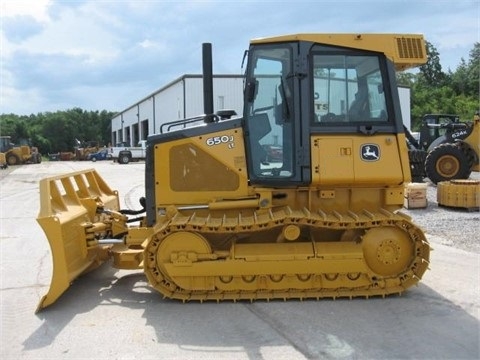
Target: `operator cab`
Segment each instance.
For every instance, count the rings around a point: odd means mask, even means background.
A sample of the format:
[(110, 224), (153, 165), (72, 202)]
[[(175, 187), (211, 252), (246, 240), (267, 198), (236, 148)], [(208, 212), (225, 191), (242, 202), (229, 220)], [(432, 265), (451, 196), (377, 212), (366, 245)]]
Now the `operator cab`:
[(308, 41), (294, 41), (290, 42), (255, 43), (250, 46), (245, 88), (244, 111), (248, 170), (251, 183), (272, 186), (311, 184), (311, 170), (310, 137), (314, 134), (356, 134), (369, 137), (374, 134), (403, 132), (398, 101), (392, 104), (392, 91), (396, 91), (393, 64), (381, 53), (336, 46), (323, 45)]

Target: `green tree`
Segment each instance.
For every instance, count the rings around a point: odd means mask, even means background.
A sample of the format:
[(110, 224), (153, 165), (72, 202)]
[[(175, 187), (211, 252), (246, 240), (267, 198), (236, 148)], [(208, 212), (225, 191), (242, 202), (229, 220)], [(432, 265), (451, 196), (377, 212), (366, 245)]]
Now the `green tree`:
[(474, 43), (474, 48), (470, 51), (468, 63), (463, 57), (455, 72), (450, 72), (449, 77), (451, 82), (450, 84), (457, 94), (462, 94), (466, 96), (473, 96), (479, 97), (480, 92), (479, 88), (480, 84), (480, 43)]
[(442, 71), (442, 67), (440, 61), (440, 56), (437, 50), (434, 45), (427, 41), (426, 42), (426, 50), (428, 59), (426, 64), (420, 66), (420, 81), (424, 82), (428, 86), (439, 86), (443, 85), (446, 79), (446, 74)]
[(471, 120), (475, 112), (479, 107), (479, 80), (480, 44), (476, 43), (470, 53), (470, 57), (468, 62), (462, 59), (455, 71), (450, 70), (448, 74), (444, 74), (441, 69), (439, 54), (434, 46), (427, 42), (427, 48), (428, 60), (426, 64), (420, 68), (418, 73), (409, 75), (397, 74), (399, 84), (406, 85), (411, 87), (411, 105), (412, 129), (417, 130), (424, 114), (433, 113), (454, 114), (459, 115), (460, 119), (465, 120)]

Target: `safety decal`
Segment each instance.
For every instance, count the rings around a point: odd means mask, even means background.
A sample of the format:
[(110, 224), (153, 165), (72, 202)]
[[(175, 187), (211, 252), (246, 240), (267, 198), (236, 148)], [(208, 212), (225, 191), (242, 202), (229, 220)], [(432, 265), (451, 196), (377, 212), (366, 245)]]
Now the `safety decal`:
[(380, 149), (378, 145), (369, 143), (370, 144), (365, 144), (361, 145), (360, 154), (362, 160), (365, 161), (378, 161), (380, 158)]

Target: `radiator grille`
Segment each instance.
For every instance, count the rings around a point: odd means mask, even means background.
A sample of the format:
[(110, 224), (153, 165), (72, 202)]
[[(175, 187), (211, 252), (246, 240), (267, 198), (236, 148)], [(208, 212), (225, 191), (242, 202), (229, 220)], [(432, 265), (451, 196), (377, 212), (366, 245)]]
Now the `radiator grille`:
[(424, 50), (422, 46), (422, 42), (420, 38), (411, 38), (403, 37), (401, 38), (397, 38), (397, 46), (399, 57), (402, 59), (420, 59), (424, 58)]

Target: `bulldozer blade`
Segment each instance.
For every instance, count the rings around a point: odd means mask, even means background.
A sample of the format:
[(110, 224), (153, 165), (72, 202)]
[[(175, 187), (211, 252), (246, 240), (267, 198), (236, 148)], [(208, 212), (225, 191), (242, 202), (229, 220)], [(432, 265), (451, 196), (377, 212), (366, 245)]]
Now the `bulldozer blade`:
[(43, 179), (39, 182), (40, 192), (40, 209), (37, 221), (42, 228), (49, 242), (53, 263), (51, 283), (47, 294), (42, 297), (37, 308), (36, 312), (54, 303), (68, 288), (73, 281), (81, 275), (97, 267), (108, 259), (110, 246), (100, 245), (88, 245), (87, 241), (89, 237), (85, 230), (91, 224), (98, 220), (97, 207), (101, 206), (110, 210), (119, 210), (118, 192), (111, 189), (95, 170), (91, 169)]

